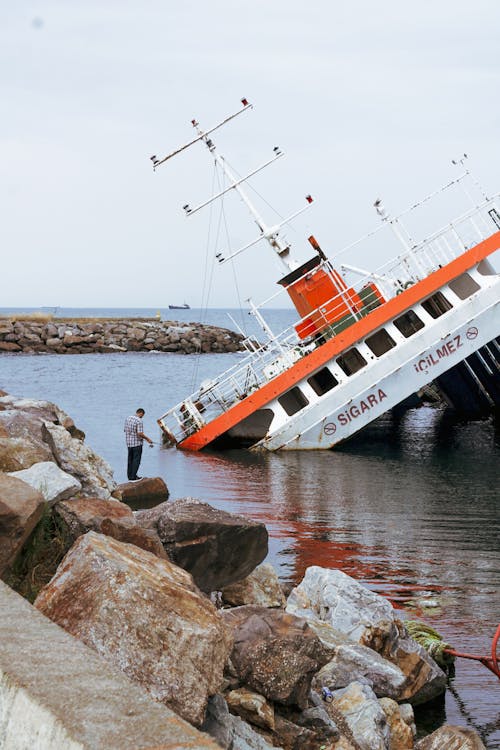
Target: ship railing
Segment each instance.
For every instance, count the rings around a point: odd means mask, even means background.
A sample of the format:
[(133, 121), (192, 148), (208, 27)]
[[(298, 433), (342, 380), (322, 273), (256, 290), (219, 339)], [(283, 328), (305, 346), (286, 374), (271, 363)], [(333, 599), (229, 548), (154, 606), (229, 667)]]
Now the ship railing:
[[(168, 442), (178, 443), (234, 406), (283, 372), (304, 356), (344, 329), (331, 323), (336, 318), (335, 309), (349, 303), (353, 323), (382, 304), (376, 296), (362, 309), (350, 303), (350, 296), (343, 291), (277, 335), (269, 333), (266, 342), (256, 346), (232, 367), (213, 380), (202, 383), (199, 389), (158, 419)], [(375, 284), (386, 301), (450, 262), (467, 250), (500, 229), (500, 210), (497, 195), (480, 206), (467, 212), (419, 243), (372, 271), (349, 267), (345, 277), (362, 276), (352, 282), (350, 287), (358, 296), (370, 284)], [(317, 333), (301, 340), (296, 330), (300, 324), (313, 317)], [(255, 308), (254, 313), (276, 301), (286, 291), (282, 289)], [(322, 266), (328, 273), (331, 269), (330, 261), (322, 261)]]

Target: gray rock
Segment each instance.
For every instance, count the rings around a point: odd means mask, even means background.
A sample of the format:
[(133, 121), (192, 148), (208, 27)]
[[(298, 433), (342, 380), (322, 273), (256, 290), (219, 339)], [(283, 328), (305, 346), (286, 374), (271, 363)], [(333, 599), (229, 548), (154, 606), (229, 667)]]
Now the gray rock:
[(323, 706), (314, 706), (303, 711), (296, 720), (297, 724), (313, 730), (320, 740), (332, 740), (340, 738), (340, 731), (336, 724), (328, 714)]
[(387, 696), (398, 700), (406, 683), (406, 677), (398, 667), (371, 649), (360, 645), (348, 644), (339, 646), (336, 650), (334, 658), (329, 662), (318, 672), (313, 681), (313, 687), (320, 692), (322, 687), (326, 686), (331, 690), (337, 690), (348, 686), (351, 682), (356, 681), (370, 686), (377, 697)]
[(354, 681), (346, 688), (335, 692), (332, 705), (344, 718), (348, 725), (356, 742), (361, 750), (388, 750), (390, 739), (390, 731), (386, 716), (375, 695), (369, 686)]
[(231, 750), (283, 750), (283, 748), (278, 747), (269, 743), (246, 723), (238, 717), (232, 715), (231, 719), (232, 731), (232, 743)]

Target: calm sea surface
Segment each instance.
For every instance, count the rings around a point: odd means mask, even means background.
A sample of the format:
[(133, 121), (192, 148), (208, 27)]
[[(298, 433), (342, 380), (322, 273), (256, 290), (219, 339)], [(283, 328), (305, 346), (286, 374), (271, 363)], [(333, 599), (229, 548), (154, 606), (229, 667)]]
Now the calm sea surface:
[[(401, 616), (424, 619), (458, 650), (484, 655), (490, 654), (491, 640), (499, 620), (499, 526), (498, 521), (500, 433), (492, 422), (454, 423), (439, 409), (425, 407), (409, 411), (399, 422), (387, 415), (341, 450), (258, 455), (243, 451), (189, 454), (157, 446), (145, 450), (140, 474), (165, 478), (173, 498), (191, 495), (228, 511), (242, 513), (266, 523), (270, 536), (269, 561), (275, 565), (283, 582), (298, 582), (309, 565), (339, 568), (388, 598), (401, 610)], [(124, 418), (141, 405), (146, 411), (145, 432), (159, 440), (156, 418), (207, 379), (232, 366), (240, 355), (190, 355), (129, 353), (100, 355), (0, 355), (0, 388), (17, 395), (50, 400), (59, 404), (87, 434), (87, 442), (113, 466), (117, 481), (125, 481)], [(487, 748), (500, 748), (500, 681), (479, 663), (459, 658), (443, 707), (425, 711), (429, 730), (445, 721), (473, 727), (480, 733)], [(201, 317), (199, 310), (162, 311), (163, 319), (197, 320), (235, 328), (224, 310), (210, 310)], [(56, 315), (154, 316), (157, 310), (57, 310)], [(272, 311), (267, 319), (277, 333), (292, 321), (289, 311)], [(241, 313), (231, 312), (238, 324), (254, 335), (257, 331), (254, 321)]]

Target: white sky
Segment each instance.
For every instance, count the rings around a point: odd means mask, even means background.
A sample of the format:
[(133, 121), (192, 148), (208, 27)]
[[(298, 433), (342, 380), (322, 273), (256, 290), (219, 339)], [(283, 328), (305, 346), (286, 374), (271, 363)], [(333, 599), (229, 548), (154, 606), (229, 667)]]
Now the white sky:
[[(318, 201), (288, 235), (302, 260), (310, 255), (304, 238), (313, 231), (327, 254), (378, 225), (372, 202), (381, 195), (390, 210), (397, 213), (458, 174), (449, 161), (467, 151), (471, 168), (491, 193), (500, 191), (500, 2), (496, 0), (387, 0), (299, 0), (214, 0), (210, 3), (164, 0), (0, 0), (0, 207), (1, 284), (0, 306), (163, 307), (186, 300), (196, 308), (202, 301), (209, 209), (186, 220), (180, 207), (188, 201), (192, 206), (211, 196), (212, 168), (205, 148), (199, 145), (153, 172), (148, 156), (165, 154), (192, 138), (191, 118), (208, 127), (239, 108), (240, 97), (247, 97), (256, 107), (214, 135), (215, 142), (240, 173), (247, 173), (271, 156), (273, 146), (280, 145), (287, 155), (252, 183), (285, 216), (303, 206), (305, 193), (312, 193)], [(256, 302), (271, 293), (280, 274), (270, 249), (262, 242), (235, 262), (238, 286), (236, 290), (231, 265), (215, 268), (208, 305), (233, 307), (250, 295)], [(225, 204), (233, 250), (256, 236), (256, 228), (241, 213), (236, 196)], [(211, 252), (228, 247), (225, 235)]]

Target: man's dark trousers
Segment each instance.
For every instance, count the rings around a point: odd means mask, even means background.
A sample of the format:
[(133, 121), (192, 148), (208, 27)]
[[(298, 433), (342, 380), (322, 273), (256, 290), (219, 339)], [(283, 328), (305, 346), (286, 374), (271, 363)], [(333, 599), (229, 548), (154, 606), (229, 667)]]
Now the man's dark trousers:
[(128, 480), (136, 480), (142, 454), (142, 445), (135, 446), (128, 447), (128, 457), (127, 474)]

